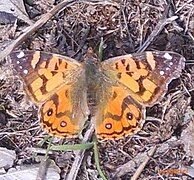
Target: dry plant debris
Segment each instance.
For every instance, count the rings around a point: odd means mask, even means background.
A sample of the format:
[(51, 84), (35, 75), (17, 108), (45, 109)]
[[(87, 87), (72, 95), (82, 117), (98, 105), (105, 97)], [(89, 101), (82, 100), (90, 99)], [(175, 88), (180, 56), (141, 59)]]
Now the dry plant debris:
[(0, 18), (2, 22), (10, 23), (12, 22), (13, 24), (16, 19), (20, 19), (29, 24), (30, 25), (34, 24), (33, 23), (29, 18), (27, 13), (25, 9), (24, 2), (21, 0), (6, 0), (8, 1), (1, 0), (0, 3), (0, 13), (1, 17)]
[[(157, 0), (151, 1), (132, 1), (126, 0), (116, 1), (72, 1), (66, 1), (66, 7), (59, 10), (52, 11), (52, 9), (58, 5), (60, 1), (31, 0), (33, 1), (21, 1), (25, 6), (25, 19), (12, 13), (12, 16), (16, 19), (8, 21), (6, 16), (1, 18), (0, 31), (0, 60), (13, 49), (39, 50), (57, 53), (75, 58), (79, 61), (90, 46), (97, 52), (102, 36), (104, 40), (103, 51), (103, 59), (144, 50), (169, 50), (177, 52), (183, 55), (187, 60), (185, 69), (182, 74), (181, 78), (177, 79), (170, 83), (168, 92), (161, 103), (152, 107), (147, 109), (147, 120), (142, 130), (137, 134), (122, 140), (114, 141), (99, 142), (98, 145), (101, 162), (101, 167), (104, 171), (108, 179), (174, 179), (193, 179), (192, 174), (187, 171), (193, 163), (193, 145), (192, 138), (194, 130), (193, 126), (194, 94), (194, 4), (192, 0), (188, 1), (184, 0), (176, 1)], [(38, 144), (42, 141), (46, 134), (40, 129), (37, 117), (37, 108), (30, 103), (23, 92), (21, 82), (18, 78), (13, 76), (10, 65), (1, 60), (0, 77), (0, 146), (15, 151), (17, 157), (14, 162), (14, 166), (25, 166), (28, 164), (36, 164), (40, 162), (41, 157), (45, 152), (40, 152)], [(60, 179), (70, 179), (68, 174), (76, 172), (74, 178), (79, 177), (79, 179), (100, 179), (94, 163), (93, 153), (92, 150), (81, 154), (73, 152), (53, 152), (48, 156), (55, 161), (60, 170)], [(70, 144), (79, 143), (80, 139), (68, 140), (55, 139), (54, 143), (58, 145), (65, 143)], [(151, 156), (147, 156), (152, 148), (156, 147)], [(79, 164), (75, 163), (74, 159), (81, 160)], [(32, 148), (37, 148), (37, 151), (28, 151)], [(42, 148), (46, 148), (48, 143), (44, 143)], [(30, 22), (35, 22), (35, 24), (29, 26)], [(76, 165), (72, 171), (72, 164)], [(17, 1), (10, 0), (12, 3)], [(47, 16), (43, 15), (48, 12)]]

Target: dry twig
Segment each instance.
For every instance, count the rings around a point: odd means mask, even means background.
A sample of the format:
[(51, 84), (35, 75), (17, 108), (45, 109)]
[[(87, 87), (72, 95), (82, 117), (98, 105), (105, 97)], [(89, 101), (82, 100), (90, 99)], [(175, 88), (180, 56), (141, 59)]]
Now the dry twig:
[(131, 180), (135, 180), (138, 179), (138, 178), (143, 170), (150, 159), (151, 155), (152, 157), (153, 155), (154, 154), (156, 150), (156, 146), (154, 146), (148, 153), (148, 155), (145, 159), (144, 161), (138, 168), (134, 174), (131, 178)]
[(78, 2), (74, 0), (67, 0), (62, 2), (57, 5), (47, 13), (45, 14), (37, 21), (32, 25), (28, 27), (23, 31), (26, 32), (22, 34), (8, 46), (1, 52), (0, 53), (0, 61), (2, 61), (5, 57), (9, 55), (9, 53), (21, 43), (24, 41), (38, 29), (42, 26), (51, 18), (57, 13), (62, 10), (68, 6), (72, 5), (73, 4)]
[[(79, 151), (75, 151), (76, 157), (72, 165), (69, 173), (66, 179), (69, 180), (74, 180), (76, 179), (79, 168), (80, 167), (84, 156), (85, 150), (81, 150)], [(83, 143), (87, 142), (90, 138), (91, 139), (92, 136), (94, 132), (94, 127), (92, 123), (90, 127), (91, 128), (89, 128), (85, 134), (85, 135), (82, 142)]]
[(118, 168), (113, 176), (115, 179), (119, 179), (122, 175), (123, 176), (128, 173), (134, 171), (135, 167), (136, 169), (137, 164), (140, 164), (139, 161), (143, 162), (142, 163), (136, 171), (132, 178), (130, 178), (134, 180), (138, 178), (141, 173), (148, 162), (150, 158), (150, 156), (154, 156), (152, 155), (154, 154), (156, 150), (156, 146), (155, 146), (147, 153), (141, 153), (141, 154), (139, 153), (135, 158), (128, 162), (124, 164)]

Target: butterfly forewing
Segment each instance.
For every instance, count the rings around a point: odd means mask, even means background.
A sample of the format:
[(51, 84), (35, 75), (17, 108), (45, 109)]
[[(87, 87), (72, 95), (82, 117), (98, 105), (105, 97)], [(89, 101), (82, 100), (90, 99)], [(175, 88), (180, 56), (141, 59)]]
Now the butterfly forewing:
[(126, 55), (113, 58), (107, 60), (102, 63), (102, 66), (106, 75), (113, 81), (119, 82), (123, 86), (129, 89), (130, 96), (135, 100), (146, 106), (150, 106), (157, 102), (165, 93), (168, 85), (171, 80), (175, 78), (179, 77), (181, 72), (184, 67), (185, 61), (184, 57), (176, 53), (172, 52), (144, 52), (130, 55)]
[(72, 73), (76, 73), (78, 77), (82, 70), (80, 65), (77, 61), (67, 57), (45, 52), (35, 51), (17, 51), (19, 52), (14, 52), (10, 54), (11, 61), (17, 74), (21, 76), (24, 82), (24, 87), (28, 94), (34, 101), (36, 103), (42, 102), (48, 98), (49, 94), (52, 94), (58, 88), (65, 83), (67, 84), (72, 82)]

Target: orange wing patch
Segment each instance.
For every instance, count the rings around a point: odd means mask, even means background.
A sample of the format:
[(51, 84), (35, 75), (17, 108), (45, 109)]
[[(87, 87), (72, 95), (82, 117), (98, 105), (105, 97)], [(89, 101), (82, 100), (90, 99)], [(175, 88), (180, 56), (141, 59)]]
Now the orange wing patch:
[(152, 52), (146, 52), (146, 57), (147, 61), (153, 71), (156, 67), (156, 61)]
[(67, 83), (70, 83), (69, 76), (71, 76), (72, 71), (77, 70), (78, 75), (81, 67), (81, 65), (77, 61), (67, 57), (54, 54), (37, 51), (21, 51), (19, 52), (15, 52), (10, 55), (11, 59), (12, 59), (12, 63), (17, 72), (22, 78), (24, 82), (24, 87), (31, 99), (37, 104), (45, 100), (51, 96), (55, 91), (55, 90), (59, 88), (63, 85)]
[[(107, 103), (104, 104), (104, 107), (102, 107), (102, 112), (98, 112), (96, 117), (97, 121), (97, 134), (99, 138), (106, 139), (118, 139), (124, 137), (124, 136), (133, 134), (141, 128), (142, 122), (142, 114), (143, 110), (141, 106), (132, 100), (129, 95), (129, 92), (123, 88), (118, 86), (113, 86), (115, 87), (111, 87), (111, 94), (112, 94)], [(98, 115), (103, 114), (102, 118)]]
[(176, 53), (172, 52), (144, 52), (142, 53), (137, 53), (137, 54), (121, 56), (106, 60), (102, 64), (103, 69), (109, 78), (113, 81), (117, 81), (129, 90), (129, 93), (132, 98), (140, 103), (145, 106), (151, 106), (155, 103), (161, 99), (167, 90), (168, 83), (173, 79), (179, 76), (183, 68), (185, 63), (184, 64), (185, 59), (180, 55)]
[[(130, 89), (133, 93), (131, 96), (135, 99), (136, 99), (140, 102), (145, 102), (150, 100), (153, 94), (157, 89), (157, 85), (149, 79), (150, 70), (149, 70), (147, 65), (142, 63), (144, 68), (141, 68), (142, 65), (141, 65), (133, 59), (131, 57), (125, 59), (119, 60), (115, 62), (115, 68), (118, 69), (118, 74), (117, 76), (120, 82)], [(153, 62), (154, 61), (150, 56), (149, 58), (151, 59), (149, 63), (152, 63), (152, 68), (156, 67), (155, 66)], [(125, 70), (123, 70), (124, 68), (125, 66)], [(123, 63), (118, 63), (121, 62)]]
[(44, 103), (40, 109), (40, 119), (42, 127), (49, 133), (56, 136), (61, 137), (67, 136), (68, 135), (70, 137), (75, 135), (79, 133), (79, 128), (78, 124), (73, 124), (72, 119), (74, 118), (72, 113), (73, 109), (73, 103), (71, 97), (69, 93), (70, 93), (71, 86), (65, 86), (62, 88), (53, 95), (49, 100)]
[(14, 52), (10, 54), (11, 61), (14, 67), (23, 80), (25, 89), (30, 98), (39, 108), (39, 118), (42, 126), (49, 134), (54, 135), (60, 137), (71, 137), (76, 136), (82, 127), (88, 115), (88, 110), (86, 96), (86, 89), (85, 84), (84, 73), (82, 65), (75, 60), (71, 59), (71, 58), (54, 54), (36, 51), (21, 51), (19, 52)]

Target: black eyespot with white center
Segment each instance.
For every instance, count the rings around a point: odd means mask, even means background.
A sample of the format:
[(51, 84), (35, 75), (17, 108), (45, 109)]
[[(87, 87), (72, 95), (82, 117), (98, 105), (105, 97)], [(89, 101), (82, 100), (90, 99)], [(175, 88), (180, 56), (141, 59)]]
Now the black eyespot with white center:
[(66, 121), (61, 121), (60, 126), (63, 127), (67, 126), (67, 125)]
[(47, 112), (47, 116), (51, 116), (53, 113), (53, 109), (49, 109)]
[(107, 129), (111, 129), (112, 128), (112, 124), (111, 123), (107, 123), (106, 125), (105, 123), (105, 128)]
[(126, 114), (126, 118), (129, 120), (132, 120), (133, 118), (133, 114), (129, 112)]

